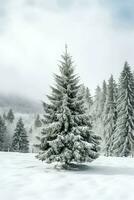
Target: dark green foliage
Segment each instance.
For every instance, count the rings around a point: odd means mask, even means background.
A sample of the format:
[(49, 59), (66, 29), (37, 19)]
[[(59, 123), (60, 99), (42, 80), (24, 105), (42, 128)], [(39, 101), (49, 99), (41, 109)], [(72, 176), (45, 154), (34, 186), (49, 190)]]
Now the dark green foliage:
[(104, 111), (104, 107), (106, 102), (107, 90), (107, 85), (105, 79), (103, 82), (101, 95), (100, 102), (100, 112), (101, 118), (103, 121), (102, 117), (103, 119), (103, 115), (102, 115)]
[(14, 114), (12, 110), (11, 108), (7, 114), (7, 115), (6, 119), (9, 121), (7, 122), (13, 123), (14, 119), (15, 119)]
[(6, 120), (7, 118), (5, 111), (3, 114), (3, 119)]
[(27, 153), (29, 150), (29, 144), (27, 135), (26, 131), (24, 127), (24, 124), (21, 118), (20, 118), (17, 123), (15, 131), (13, 137), (12, 147), (12, 151), (19, 152)]
[(88, 87), (87, 87), (85, 91), (85, 96), (86, 106), (88, 113), (90, 112), (91, 108), (91, 107), (93, 104), (93, 100)]
[(6, 132), (6, 128), (5, 123), (2, 117), (0, 115), (0, 151), (3, 151), (4, 149), (4, 141)]
[(36, 128), (38, 128), (42, 126), (42, 121), (41, 123), (40, 115), (38, 114), (35, 120), (35, 123), (34, 124)]

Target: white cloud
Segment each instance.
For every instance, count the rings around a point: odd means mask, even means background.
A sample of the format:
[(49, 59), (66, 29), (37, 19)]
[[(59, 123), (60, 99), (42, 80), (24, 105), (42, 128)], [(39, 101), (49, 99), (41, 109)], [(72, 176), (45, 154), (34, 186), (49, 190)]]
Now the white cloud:
[(49, 89), (49, 85), (53, 83), (52, 73), (58, 71), (57, 63), (60, 58), (60, 54), (63, 52), (66, 41), (69, 45), (69, 49), (75, 61), (77, 73), (79, 73), (81, 77), (81, 81), (83, 82), (93, 90), (97, 84), (101, 83), (103, 79), (107, 79), (110, 75), (112, 73), (117, 76), (121, 70), (124, 62), (126, 60), (132, 64), (134, 63), (133, 52), (134, 51), (133, 28), (126, 31), (116, 26), (115, 22), (109, 13), (108, 10), (95, 2), (83, 6), (75, 1), (71, 8), (67, 10), (59, 9), (58, 5), (56, 0), (51, 5), (49, 1), (39, 1), (35, 0), (28, 3), (23, 0), (10, 0), (7, 5), (6, 14), (6, 28), (1, 32), (0, 37), (0, 90), (6, 92), (15, 92), (33, 97), (39, 100)]

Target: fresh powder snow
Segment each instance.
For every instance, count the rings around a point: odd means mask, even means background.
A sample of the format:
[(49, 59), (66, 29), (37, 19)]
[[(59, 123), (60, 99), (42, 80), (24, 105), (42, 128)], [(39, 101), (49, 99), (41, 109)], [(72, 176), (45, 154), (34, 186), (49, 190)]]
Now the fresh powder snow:
[(97, 159), (92, 163), (87, 164), (83, 165), (76, 170), (63, 170), (54, 168), (54, 164), (47, 164), (35, 158), (35, 154), (11, 153), (4, 152), (0, 152), (0, 199), (3, 200), (134, 200), (134, 158), (123, 158), (105, 157), (101, 157)]

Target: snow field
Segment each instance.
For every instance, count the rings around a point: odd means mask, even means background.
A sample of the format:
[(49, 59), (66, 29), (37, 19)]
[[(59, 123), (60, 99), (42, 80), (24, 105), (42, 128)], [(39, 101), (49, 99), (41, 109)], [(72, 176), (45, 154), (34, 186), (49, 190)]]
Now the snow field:
[(111, 158), (101, 157), (93, 162), (86, 165), (82, 165), (80, 170), (72, 171), (59, 170), (54, 168), (53, 165), (50, 165), (43, 163), (35, 158), (35, 154), (10, 153), (0, 152), (0, 199), (3, 200), (134, 200), (134, 158)]

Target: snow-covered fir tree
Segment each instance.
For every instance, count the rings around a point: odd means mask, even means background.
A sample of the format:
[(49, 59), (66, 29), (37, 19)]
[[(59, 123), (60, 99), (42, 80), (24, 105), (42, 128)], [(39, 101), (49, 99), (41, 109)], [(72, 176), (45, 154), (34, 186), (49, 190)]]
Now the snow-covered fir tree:
[(81, 95), (82, 94), (84, 98), (86, 90), (86, 89), (84, 85), (85, 84), (81, 84), (79, 88), (78, 95), (80, 94)]
[(81, 163), (86, 162), (91, 162), (99, 156), (99, 143), (100, 137), (99, 137), (93, 133), (91, 124), (89, 116), (85, 112), (83, 96), (79, 95), (78, 96), (78, 92), (80, 87), (78, 84), (80, 79), (74, 74), (74, 69), (72, 60), (71, 56), (67, 53), (67, 46), (65, 52), (62, 56), (62, 60), (59, 66), (60, 71), (60, 75), (55, 75), (55, 79), (56, 83), (55, 87), (51, 87), (52, 93), (48, 98), (50, 103), (43, 103), (45, 112), (44, 117), (44, 127), (42, 132), (41, 143), (40, 145), (41, 151), (38, 156), (39, 159), (43, 161), (44, 160), (48, 162), (52, 162), (56, 161), (64, 164), (68, 166), (73, 162)]
[(87, 113), (89, 113), (90, 115), (91, 108), (93, 104), (93, 100), (91, 95), (90, 92), (89, 88), (87, 87), (85, 90), (85, 99), (86, 103)]
[(6, 120), (7, 118), (5, 111), (3, 114), (3, 119)]
[(107, 90), (107, 84), (105, 80), (104, 79), (101, 92), (100, 103), (100, 115), (102, 120), (103, 120), (103, 116), (104, 108), (106, 102)]
[(103, 134), (101, 117), (101, 103), (100, 105), (101, 99), (101, 89), (98, 85), (95, 91), (95, 95), (93, 99), (93, 104), (91, 108), (91, 114), (93, 122), (93, 130), (96, 134), (101, 136), (102, 138)]
[(80, 87), (77, 95), (79, 95), (83, 96), (83, 99), (85, 103), (85, 107), (86, 113), (90, 115), (90, 110), (93, 103), (93, 101), (88, 87), (85, 87), (83, 83)]
[(23, 124), (22, 118), (20, 118), (17, 123), (16, 126), (16, 128), (13, 136), (12, 147), (12, 151), (19, 152), (27, 153), (29, 150), (29, 143), (28, 138), (25, 127), (24, 126), (24, 122)]
[(102, 86), (101, 94), (100, 101), (100, 106), (99, 104), (100, 108), (99, 110), (100, 114), (99, 112), (101, 127), (101, 131), (103, 137), (104, 134), (104, 123), (103, 119), (104, 115), (104, 110), (106, 102), (107, 90), (107, 84), (105, 80), (104, 79)]
[(113, 78), (113, 76), (111, 76), (108, 83), (107, 92), (107, 96), (104, 111), (103, 123), (104, 125), (104, 134), (103, 138), (104, 142), (104, 152), (106, 156), (110, 156), (112, 155), (113, 137), (116, 125), (117, 114), (116, 105), (117, 97), (117, 93), (116, 84)]
[(33, 133), (33, 129), (34, 128), (30, 127), (29, 132), (31, 135)]
[(6, 131), (6, 126), (4, 121), (2, 117), (0, 115), (0, 151), (4, 150), (4, 142)]
[(117, 118), (116, 129), (114, 134), (113, 151), (115, 156), (124, 156), (126, 157), (133, 154), (134, 144), (134, 78), (130, 67), (126, 61), (124, 68), (121, 74), (119, 82), (118, 96), (117, 101)]
[(13, 123), (15, 117), (12, 109), (11, 108), (7, 114), (7, 115), (6, 119), (9, 121), (7, 122)]
[(42, 122), (41, 121), (39, 113), (36, 117), (34, 124), (35, 128), (38, 128), (42, 126)]
[(101, 108), (100, 104), (101, 100), (101, 90), (100, 86), (97, 86), (96, 91), (95, 89), (95, 93), (92, 109), (92, 113), (94, 117), (95, 122), (99, 117), (100, 119)]

